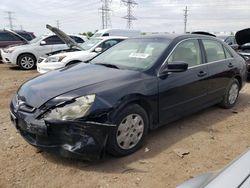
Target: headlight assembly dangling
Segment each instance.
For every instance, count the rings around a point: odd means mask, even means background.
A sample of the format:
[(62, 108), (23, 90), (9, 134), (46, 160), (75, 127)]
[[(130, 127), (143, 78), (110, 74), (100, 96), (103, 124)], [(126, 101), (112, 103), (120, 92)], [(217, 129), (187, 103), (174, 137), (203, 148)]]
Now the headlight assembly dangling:
[(66, 105), (61, 107), (57, 107), (51, 110), (44, 114), (44, 119), (47, 120), (72, 120), (83, 117), (85, 116), (92, 105), (95, 99), (95, 94), (90, 94), (92, 95), (88, 95), (80, 97), (75, 99), (74, 102), (67, 104)]
[(46, 62), (60, 62), (67, 56), (59, 56), (55, 57), (48, 57), (46, 60)]

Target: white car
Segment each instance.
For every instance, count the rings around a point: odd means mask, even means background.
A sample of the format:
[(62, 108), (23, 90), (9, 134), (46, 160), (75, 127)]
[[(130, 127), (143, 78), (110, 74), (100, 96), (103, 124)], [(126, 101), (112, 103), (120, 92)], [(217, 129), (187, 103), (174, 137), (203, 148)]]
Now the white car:
[(137, 30), (125, 29), (104, 29), (97, 31), (92, 37), (92, 38), (97, 37), (112, 36), (116, 36), (133, 37), (137, 37), (141, 35), (141, 31)]
[(80, 45), (81, 51), (67, 52), (57, 53), (57, 54), (46, 57), (41, 57), (38, 61), (37, 67), (37, 71), (40, 73), (45, 73), (49, 71), (64, 67), (71, 64), (89, 60), (93, 58), (104, 51), (122, 41), (126, 39), (128, 37), (117, 37), (113, 36), (111, 37), (100, 37), (92, 38), (86, 42), (84, 44)]
[(9, 47), (2, 49), (1, 50), (2, 59), (3, 63), (13, 65), (17, 65), (22, 69), (29, 70), (35, 68), (38, 58), (43, 55), (50, 52), (54, 51), (67, 49), (71, 47), (73, 44), (74, 46), (76, 42), (80, 44), (85, 42), (86, 40), (87, 42), (87, 37), (80, 35), (74, 35), (76, 34), (68, 35), (71, 37), (65, 38), (66, 34), (58, 29), (54, 30), (55, 28), (48, 25), (46, 27), (56, 34), (57, 35), (51, 34), (44, 35), (34, 39), (29, 42), (27, 40), (27, 44), (23, 45), (18, 45)]

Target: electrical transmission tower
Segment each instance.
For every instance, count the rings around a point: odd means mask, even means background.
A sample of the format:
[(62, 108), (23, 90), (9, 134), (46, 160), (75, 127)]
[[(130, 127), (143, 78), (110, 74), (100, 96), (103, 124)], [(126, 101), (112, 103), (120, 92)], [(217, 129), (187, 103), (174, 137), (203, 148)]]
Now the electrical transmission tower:
[(132, 28), (132, 21), (134, 20), (138, 20), (133, 16), (132, 9), (133, 8), (138, 4), (133, 0), (120, 0), (125, 4), (123, 5), (127, 6), (127, 15), (123, 17), (123, 18), (127, 20), (127, 27), (128, 29)]
[(8, 16), (5, 18), (9, 20), (9, 26), (12, 31), (13, 29), (15, 26), (14, 27), (13, 22), (14, 18), (11, 16), (15, 13), (11, 11), (6, 11), (6, 12)]
[(56, 24), (58, 29), (60, 28), (60, 24), (59, 20), (56, 20)]
[(101, 8), (98, 9), (101, 11), (102, 21), (102, 29), (105, 29), (112, 26), (111, 24), (111, 20), (110, 15), (111, 10), (109, 6), (112, 1), (113, 0), (101, 0), (103, 3)]
[(187, 29), (187, 22), (188, 12), (187, 5), (184, 10), (184, 33), (186, 33)]

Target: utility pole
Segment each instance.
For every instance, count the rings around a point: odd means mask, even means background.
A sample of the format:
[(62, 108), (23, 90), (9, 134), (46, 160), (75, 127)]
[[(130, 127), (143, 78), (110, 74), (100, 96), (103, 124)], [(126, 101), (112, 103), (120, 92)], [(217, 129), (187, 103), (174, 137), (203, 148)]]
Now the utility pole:
[(60, 24), (59, 20), (56, 20), (56, 24), (58, 29), (60, 28)]
[(23, 30), (23, 26), (21, 24), (20, 26), (20, 30)]
[(133, 0), (121, 0), (121, 2), (123, 2), (126, 7), (127, 5), (127, 15), (121, 18), (123, 18), (127, 20), (127, 28), (130, 29), (134, 26), (132, 26), (132, 21), (134, 20), (138, 20), (133, 16), (132, 9), (133, 8), (138, 4)]
[(4, 11), (6, 12), (8, 16), (5, 18), (9, 20), (9, 26), (12, 31), (14, 27), (13, 22), (14, 18), (11, 16), (15, 13), (11, 11)]
[(98, 9), (101, 11), (102, 23), (102, 29), (107, 29), (105, 28), (111, 27), (111, 21), (110, 14), (111, 10), (109, 6), (112, 1), (113, 0), (101, 0), (103, 3), (101, 8)]
[(187, 31), (187, 22), (188, 12), (187, 5), (184, 10), (184, 33), (188, 32)]

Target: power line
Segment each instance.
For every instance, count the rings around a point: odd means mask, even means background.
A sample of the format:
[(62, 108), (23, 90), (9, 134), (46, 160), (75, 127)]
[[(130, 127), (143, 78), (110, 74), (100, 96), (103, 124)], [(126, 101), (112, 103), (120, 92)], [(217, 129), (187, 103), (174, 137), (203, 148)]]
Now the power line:
[(133, 8), (138, 4), (133, 0), (121, 0), (121, 2), (123, 2), (126, 7), (127, 5), (127, 15), (121, 18), (123, 18), (127, 20), (127, 28), (130, 28), (128, 29), (132, 28), (132, 21), (134, 20), (138, 20), (133, 16), (132, 9)]
[(14, 18), (11, 16), (15, 13), (11, 11), (4, 11), (6, 12), (8, 16), (5, 18), (8, 19), (9, 23), (9, 26), (12, 31), (13, 29), (15, 26), (14, 27), (13, 22)]
[(184, 10), (184, 33), (186, 33), (187, 28), (187, 24), (188, 12), (187, 5)]
[(101, 8), (98, 9), (101, 10), (102, 24), (102, 29), (107, 29), (105, 28), (111, 27), (111, 20), (110, 15), (111, 9), (109, 8), (109, 4), (113, 1), (111, 0), (101, 0), (103, 3)]

